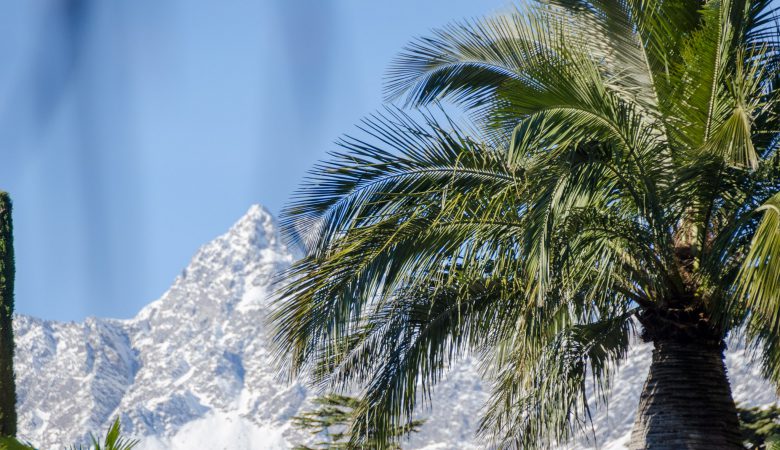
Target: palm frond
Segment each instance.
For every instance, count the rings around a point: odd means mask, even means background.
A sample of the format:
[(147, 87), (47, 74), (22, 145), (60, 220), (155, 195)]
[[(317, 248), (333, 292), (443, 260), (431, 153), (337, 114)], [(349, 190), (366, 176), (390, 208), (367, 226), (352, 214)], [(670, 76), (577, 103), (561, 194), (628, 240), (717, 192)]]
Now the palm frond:
[(498, 372), (497, 383), (481, 425), (481, 432), (501, 447), (531, 449), (566, 443), (575, 433), (586, 429), (590, 419), (590, 407), (587, 397), (586, 384), (588, 377), (592, 377), (597, 390), (595, 398), (605, 402), (613, 372), (626, 353), (633, 333), (632, 311), (627, 311), (622, 314), (600, 321), (572, 325), (552, 336), (539, 355), (529, 358), (522, 347), (523, 341), (508, 343), (510, 349), (506, 359), (500, 359), (496, 362)]
[[(282, 289), (280, 303), (274, 319), (277, 325), (277, 342), (283, 345), (280, 354), (295, 355), (290, 361), (294, 374), (307, 358), (309, 346), (320, 338), (348, 334), (354, 320), (359, 317), (363, 306), (373, 299), (390, 296), (396, 287), (405, 285), (412, 274), (424, 275), (465, 254), (479, 259), (490, 239), (507, 239), (497, 235), (497, 230), (507, 227), (520, 212), (512, 203), (505, 204), (499, 201), (523, 188), (522, 173), (509, 167), (500, 153), (465, 137), (456, 130), (449, 133), (429, 115), (424, 125), (417, 125), (404, 113), (388, 111), (395, 120), (380, 116), (366, 123), (365, 132), (379, 144), (353, 139), (344, 142), (348, 151), (337, 156), (334, 162), (314, 169), (312, 182), (284, 214), (283, 225), (287, 234), (300, 236), (302, 228), (313, 234), (309, 255), (291, 268), (286, 277), (293, 280)], [(482, 240), (475, 238), (475, 227), (481, 228)]]
[(501, 332), (501, 325), (493, 327), (506, 304), (497, 295), (507, 295), (508, 289), (501, 292), (494, 282), (475, 282), (453, 284), (448, 287), (411, 287), (400, 292), (392, 301), (378, 307), (367, 318), (365, 332), (333, 372), (333, 381), (344, 386), (349, 381), (356, 381), (365, 387), (364, 396), (367, 402), (359, 412), (360, 419), (355, 422), (351, 431), (354, 444), (362, 444), (361, 437), (366, 435), (368, 430), (375, 430), (380, 436), (389, 430), (408, 424), (418, 403), (429, 404), (434, 386), (455, 361), (462, 355), (475, 352), (491, 339), (491, 335)]
[(737, 296), (744, 299), (747, 307), (752, 313), (755, 320), (763, 324), (776, 333), (780, 332), (780, 194), (776, 194), (755, 211), (764, 215), (753, 237), (748, 254), (745, 258), (736, 283)]
[[(349, 432), (352, 423), (356, 420), (355, 416), (364, 400), (359, 398), (335, 394), (328, 394), (315, 398), (313, 402), (316, 408), (294, 417), (292, 421), (294, 427), (326, 440), (316, 443), (314, 448), (301, 445), (295, 447), (296, 450), (306, 450), (323, 449), (334, 450), (341, 449), (346, 450), (355, 448), (351, 443)], [(424, 424), (425, 420), (414, 420), (409, 424), (389, 431), (387, 439), (380, 438), (371, 430), (362, 438), (363, 447), (381, 450), (400, 450), (397, 440), (416, 431)]]

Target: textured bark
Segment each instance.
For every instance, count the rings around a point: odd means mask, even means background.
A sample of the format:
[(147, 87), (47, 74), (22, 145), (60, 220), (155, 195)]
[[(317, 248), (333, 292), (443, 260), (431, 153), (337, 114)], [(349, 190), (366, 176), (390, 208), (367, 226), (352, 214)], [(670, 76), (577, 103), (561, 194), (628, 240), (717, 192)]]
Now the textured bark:
[(675, 449), (743, 449), (736, 409), (727, 376), (721, 346), (671, 341), (656, 341), (651, 367), (641, 396), (636, 420), (629, 445), (629, 449)]
[(15, 436), (17, 424), (15, 382), (13, 368), (14, 345), (13, 336), (12, 318), (14, 309), (14, 286), (15, 274), (11, 201), (7, 193), (0, 192), (0, 435), (7, 436)]

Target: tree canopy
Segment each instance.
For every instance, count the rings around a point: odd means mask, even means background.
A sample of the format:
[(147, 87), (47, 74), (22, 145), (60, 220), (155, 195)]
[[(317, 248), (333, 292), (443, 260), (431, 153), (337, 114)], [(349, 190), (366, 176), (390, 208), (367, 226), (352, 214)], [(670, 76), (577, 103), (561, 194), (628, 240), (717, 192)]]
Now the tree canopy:
[[(481, 433), (497, 445), (533, 448), (564, 442), (589, 424), (590, 410), (607, 400), (611, 378), (638, 333), (648, 340), (670, 335), (721, 342), (730, 330), (743, 326), (770, 379), (780, 383), (780, 155), (778, 151), (778, 30), (770, 0), (551, 0), (523, 2), (508, 14), (451, 24), (409, 44), (390, 68), (385, 91), (391, 105), (361, 122), (357, 133), (339, 140), (340, 149), (314, 168), (283, 215), (287, 237), (304, 248), (307, 255), (286, 272), (273, 318), (279, 359), (290, 376), (306, 373), (315, 385), (339, 391), (360, 386), (365, 399), (350, 433), (356, 443), (371, 430), (391, 430), (410, 422), (416, 407), (430, 401), (432, 389), (458, 358), (468, 354), (481, 356), (485, 377), (493, 382), (493, 393), (483, 413)], [(595, 403), (589, 404), (584, 392), (589, 380), (595, 388)]]

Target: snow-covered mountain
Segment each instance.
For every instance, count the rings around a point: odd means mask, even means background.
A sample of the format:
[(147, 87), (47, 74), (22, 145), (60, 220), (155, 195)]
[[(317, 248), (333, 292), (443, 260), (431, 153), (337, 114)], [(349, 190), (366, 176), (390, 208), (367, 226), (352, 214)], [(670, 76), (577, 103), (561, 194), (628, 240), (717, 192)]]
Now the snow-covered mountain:
[[(278, 237), (276, 224), (269, 212), (256, 204), (225, 234), (203, 246), (161, 299), (154, 301), (131, 320), (88, 319), (82, 323), (62, 323), (18, 316), (15, 322), (17, 349), (16, 363), (20, 435), (43, 449), (59, 449), (71, 443), (84, 441), (88, 431), (103, 431), (115, 417), (120, 417), (127, 434), (142, 438), (141, 450), (187, 449), (191, 448), (245, 450), (287, 448), (306, 439), (290, 427), (289, 419), (307, 406), (313, 393), (300, 383), (288, 384), (279, 379), (271, 360), (269, 334), (265, 318), (268, 311), (269, 283), (274, 273), (290, 264), (294, 258)], [(490, 389), (478, 376), (474, 361), (464, 361), (436, 388), (432, 409), (419, 413), (429, 421), (403, 447), (431, 449), (484, 448), (474, 434), (481, 407)], [(638, 346), (621, 370), (608, 408), (602, 408), (594, 419), (594, 430), (602, 448), (620, 448), (627, 438), (649, 362), (648, 346)], [(736, 400), (758, 405), (775, 401), (774, 390), (761, 379), (756, 368), (748, 364), (744, 350), (737, 348), (727, 355)], [(593, 444), (584, 438), (568, 448), (593, 448)]]

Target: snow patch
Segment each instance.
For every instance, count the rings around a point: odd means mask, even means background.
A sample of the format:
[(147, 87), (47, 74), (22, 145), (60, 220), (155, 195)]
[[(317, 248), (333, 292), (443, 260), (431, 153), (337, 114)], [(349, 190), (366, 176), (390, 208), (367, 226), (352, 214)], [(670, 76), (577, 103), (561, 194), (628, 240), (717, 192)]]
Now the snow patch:
[(162, 437), (150, 436), (141, 440), (137, 450), (189, 450), (193, 449), (226, 450), (280, 450), (292, 447), (283, 434), (285, 429), (280, 427), (259, 426), (248, 419), (233, 413), (212, 412), (202, 418), (190, 422), (181, 427), (176, 433), (169, 437)]

